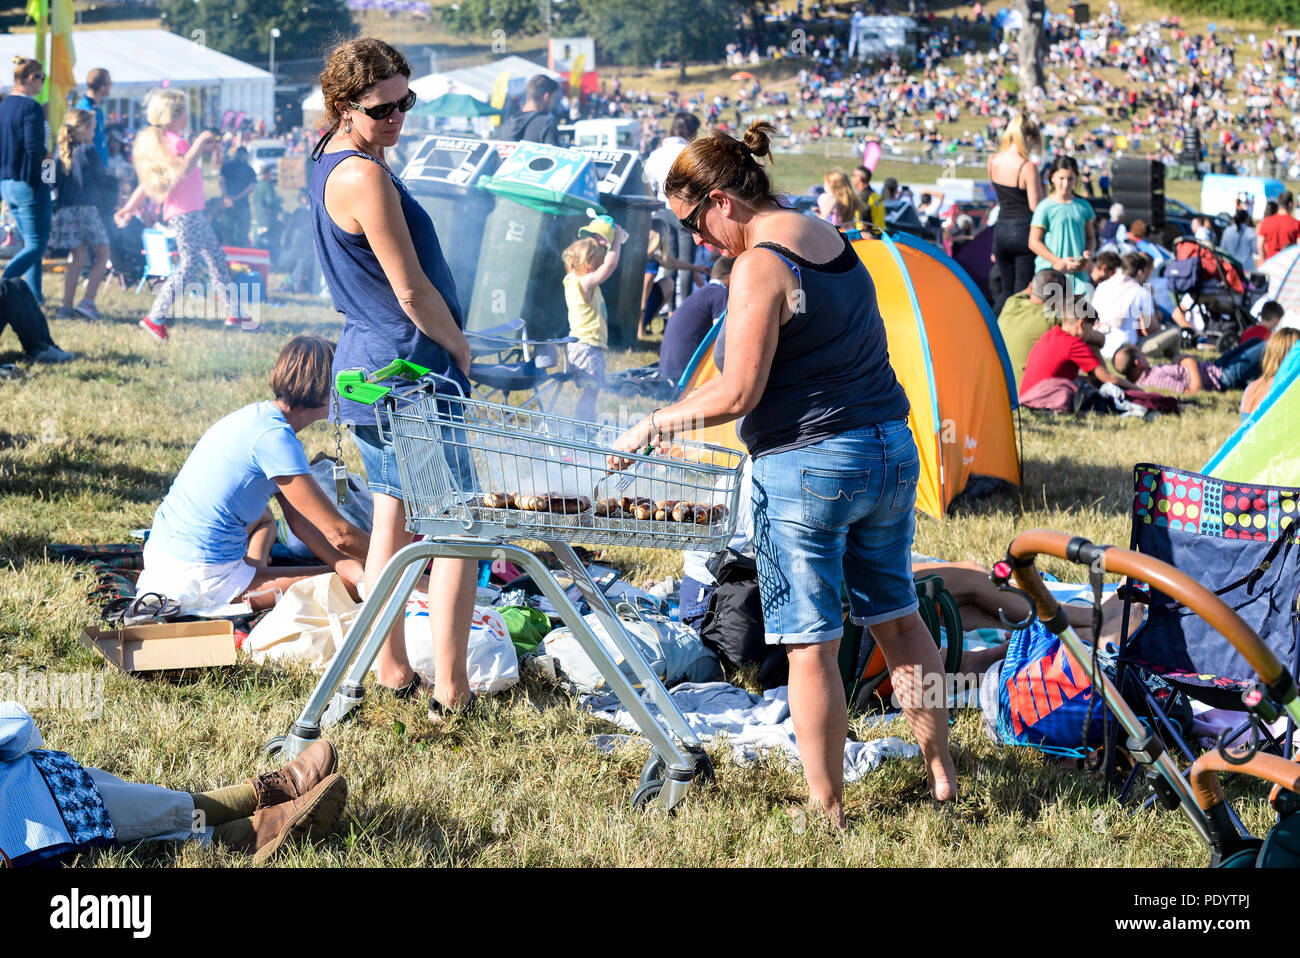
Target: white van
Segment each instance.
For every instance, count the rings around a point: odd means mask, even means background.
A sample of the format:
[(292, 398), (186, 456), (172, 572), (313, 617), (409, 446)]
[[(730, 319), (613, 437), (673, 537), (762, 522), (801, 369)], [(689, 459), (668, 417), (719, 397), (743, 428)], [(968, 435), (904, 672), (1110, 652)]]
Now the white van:
[(286, 145), (279, 140), (265, 139), (252, 140), (246, 146), (248, 153), (248, 162), (259, 176), (266, 167), (277, 167), (280, 157), (286, 153), (287, 149)]

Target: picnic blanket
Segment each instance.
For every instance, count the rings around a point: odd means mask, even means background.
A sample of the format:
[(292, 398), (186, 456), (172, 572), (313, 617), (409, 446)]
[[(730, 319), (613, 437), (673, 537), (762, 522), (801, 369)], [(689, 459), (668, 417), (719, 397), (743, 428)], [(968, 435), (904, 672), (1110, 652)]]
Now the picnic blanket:
[[(93, 583), (88, 590), (87, 599), (101, 619), (109, 606), (118, 600), (135, 596), (137, 582), (143, 567), (143, 545), (139, 543), (109, 544), (77, 544), (55, 543), (46, 547), (50, 559), (82, 565), (86, 568), (75, 573), (76, 577), (90, 579)], [(236, 648), (240, 647), (255, 623), (264, 613), (229, 617), (234, 625), (234, 639)], [(196, 616), (183, 616), (181, 621), (201, 618)]]

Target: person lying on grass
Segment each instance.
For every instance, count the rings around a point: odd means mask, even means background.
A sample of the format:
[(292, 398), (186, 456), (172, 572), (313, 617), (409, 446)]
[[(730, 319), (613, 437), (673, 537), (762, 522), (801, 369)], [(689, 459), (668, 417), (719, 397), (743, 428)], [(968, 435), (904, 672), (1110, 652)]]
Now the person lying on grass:
[(277, 530), (268, 505), (274, 495), (293, 533), (340, 576), (355, 599), (371, 536), (345, 520), (313, 477), (298, 431), (327, 417), (334, 346), (320, 337), (296, 336), (283, 347), (269, 380), (275, 399), (249, 404), (218, 421), (199, 440), (157, 511), (144, 550), (144, 568), (137, 584), (137, 595), (155, 591), (179, 602), (183, 613), (194, 614), (246, 600), (255, 611), (270, 608), (289, 585), (323, 571), (318, 567), (267, 566)]
[(218, 843), (233, 852), (250, 855), (254, 864), (262, 864), (291, 841), (320, 842), (332, 832), (344, 808), (347, 790), (344, 778), (337, 773), (338, 757), (333, 744), (319, 740), (287, 765), (238, 784), (203, 792), (173, 790), (150, 783), (126, 781), (102, 769), (81, 765), (65, 752), (44, 750), (42, 737), (25, 705), (13, 700), (0, 700), (0, 796), (0, 852), (17, 866), (53, 862), (96, 847), (160, 841)]
[(1117, 350), (1114, 357), (1115, 367), (1122, 376), (1134, 380), (1141, 389), (1188, 395), (1203, 391), (1218, 392), (1242, 388), (1260, 374), (1265, 341), (1253, 340), (1239, 345), (1212, 362), (1202, 361), (1190, 356), (1180, 356), (1172, 363), (1153, 366), (1140, 348), (1128, 345)]

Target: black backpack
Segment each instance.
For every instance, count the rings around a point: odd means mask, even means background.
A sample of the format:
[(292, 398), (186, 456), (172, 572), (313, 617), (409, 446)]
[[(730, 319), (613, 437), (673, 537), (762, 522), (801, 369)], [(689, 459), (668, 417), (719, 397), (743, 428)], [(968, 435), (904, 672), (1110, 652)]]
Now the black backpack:
[(716, 580), (700, 628), (702, 644), (716, 652), (727, 670), (735, 670), (750, 664), (757, 665), (760, 687), (766, 690), (788, 684), (788, 664), (784, 647), (766, 645), (765, 632), (755, 559), (726, 548), (709, 560), (707, 567)]

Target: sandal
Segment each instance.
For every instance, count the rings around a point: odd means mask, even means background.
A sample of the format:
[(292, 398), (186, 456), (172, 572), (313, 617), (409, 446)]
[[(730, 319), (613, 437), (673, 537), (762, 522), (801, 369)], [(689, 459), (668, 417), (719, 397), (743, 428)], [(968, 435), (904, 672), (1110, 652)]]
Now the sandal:
[(436, 724), (446, 721), (455, 716), (468, 715), (478, 711), (480, 704), (479, 698), (475, 693), (471, 692), (468, 702), (461, 706), (446, 706), (431, 695), (429, 699), (428, 714), (429, 721)]
[(386, 693), (398, 700), (406, 700), (414, 697), (425, 683), (423, 677), (417, 672), (412, 680), (405, 685), (397, 688), (389, 687), (380, 683), (376, 684), (380, 693)]

